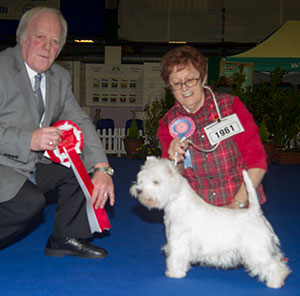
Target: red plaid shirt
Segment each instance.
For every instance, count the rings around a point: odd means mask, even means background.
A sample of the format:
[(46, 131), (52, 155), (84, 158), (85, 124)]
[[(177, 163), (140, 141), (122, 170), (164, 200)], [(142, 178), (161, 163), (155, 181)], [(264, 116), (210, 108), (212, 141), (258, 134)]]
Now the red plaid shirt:
[[(231, 203), (238, 189), (243, 181), (242, 170), (252, 168), (261, 168), (267, 171), (266, 155), (260, 139), (258, 129), (254, 122), (252, 115), (249, 113), (238, 97), (234, 97), (229, 94), (215, 94), (221, 116), (224, 117), (236, 113), (244, 127), (245, 131), (228, 139), (222, 141), (215, 151), (207, 153), (201, 152), (189, 144), (189, 149), (191, 156), (192, 166), (185, 169), (183, 174), (188, 180), (191, 186), (203, 199), (212, 204), (218, 206), (222, 206)], [(204, 127), (214, 122), (218, 117), (216, 109), (211, 94), (205, 91), (205, 103), (195, 114), (187, 113), (181, 105), (177, 102), (165, 115), (159, 122), (158, 136), (160, 140), (162, 151), (162, 157), (168, 158), (168, 149), (170, 144), (173, 139), (169, 132), (169, 123), (176, 118), (180, 116), (188, 116), (196, 123), (196, 130), (193, 135), (189, 138), (194, 144), (203, 149), (210, 149), (212, 148), (204, 132)], [(265, 196), (261, 184), (257, 191), (261, 203), (265, 202)]]

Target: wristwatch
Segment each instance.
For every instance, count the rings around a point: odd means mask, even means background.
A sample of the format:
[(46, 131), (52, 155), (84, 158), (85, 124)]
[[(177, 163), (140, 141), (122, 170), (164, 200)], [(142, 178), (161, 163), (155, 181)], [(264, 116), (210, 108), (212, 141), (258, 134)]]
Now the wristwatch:
[(234, 199), (233, 202), (237, 204), (239, 207), (240, 208), (242, 209), (247, 207), (246, 206), (245, 203), (239, 201)]
[(110, 176), (113, 176), (114, 174), (114, 169), (111, 167), (110, 166), (106, 167), (105, 166), (103, 167), (98, 167), (94, 169), (94, 172), (103, 172)]

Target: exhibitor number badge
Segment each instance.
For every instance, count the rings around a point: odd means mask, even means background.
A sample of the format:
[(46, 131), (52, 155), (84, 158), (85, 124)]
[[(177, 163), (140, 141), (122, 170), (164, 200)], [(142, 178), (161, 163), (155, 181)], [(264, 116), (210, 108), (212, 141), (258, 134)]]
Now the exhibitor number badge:
[(214, 145), (220, 142), (244, 131), (244, 129), (237, 115), (233, 114), (223, 118), (220, 122), (215, 122), (205, 127), (204, 130), (209, 141), (211, 145)]

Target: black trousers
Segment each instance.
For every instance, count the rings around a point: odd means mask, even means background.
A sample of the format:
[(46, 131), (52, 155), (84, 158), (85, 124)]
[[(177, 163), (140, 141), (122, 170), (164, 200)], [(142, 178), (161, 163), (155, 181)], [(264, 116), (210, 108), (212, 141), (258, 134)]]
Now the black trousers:
[(55, 189), (58, 194), (57, 200), (58, 204), (56, 209), (52, 235), (57, 238), (64, 238), (68, 237), (79, 238), (90, 238), (92, 235), (89, 226), (86, 211), (86, 203), (85, 198), (72, 170), (61, 165), (53, 163), (54, 164), (37, 164), (36, 169), (36, 185), (27, 180), (15, 197), (7, 202), (0, 203), (0, 248), (8, 244), (28, 228), (33, 218), (37, 216), (43, 209), (46, 202), (44, 193)]

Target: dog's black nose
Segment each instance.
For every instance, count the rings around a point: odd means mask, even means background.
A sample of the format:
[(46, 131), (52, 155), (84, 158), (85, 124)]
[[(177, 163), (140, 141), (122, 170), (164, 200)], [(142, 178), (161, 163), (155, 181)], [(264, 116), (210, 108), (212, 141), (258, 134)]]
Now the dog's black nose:
[(138, 188), (137, 187), (136, 192), (139, 196), (142, 192), (142, 190)]

